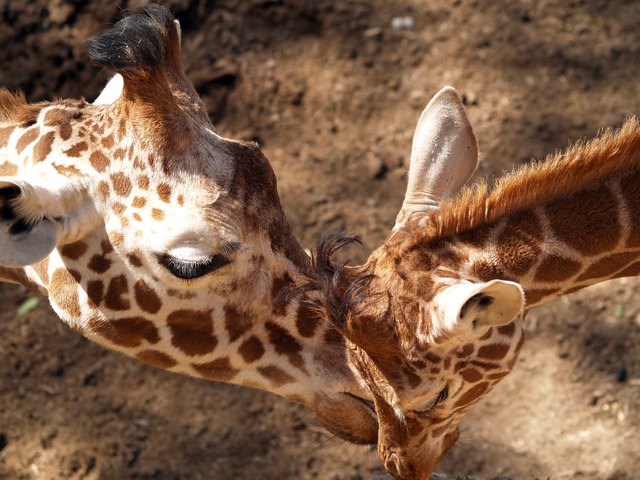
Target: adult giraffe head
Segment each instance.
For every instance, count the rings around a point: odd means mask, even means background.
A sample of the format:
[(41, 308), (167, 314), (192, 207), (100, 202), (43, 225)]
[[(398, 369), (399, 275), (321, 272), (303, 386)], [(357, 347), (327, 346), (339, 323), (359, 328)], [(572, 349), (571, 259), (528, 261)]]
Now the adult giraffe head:
[(23, 97), (0, 89), (0, 279), (23, 284), (46, 294), (59, 317), (88, 338), (160, 368), (189, 375), (264, 389), (303, 403), (313, 409), (330, 431), (361, 442), (376, 432), (375, 415), (351, 396), (364, 394), (346, 360), (344, 340), (312, 308), (314, 293), (298, 290), (294, 296), (283, 293), (307, 282), (311, 261), (292, 234), (281, 207), (271, 166), (255, 144), (227, 139), (215, 132), (203, 104), (181, 68), (179, 29), (167, 9), (151, 4), (143, 13), (127, 17), (88, 42), (91, 61), (118, 74), (94, 104), (73, 100), (28, 105)]

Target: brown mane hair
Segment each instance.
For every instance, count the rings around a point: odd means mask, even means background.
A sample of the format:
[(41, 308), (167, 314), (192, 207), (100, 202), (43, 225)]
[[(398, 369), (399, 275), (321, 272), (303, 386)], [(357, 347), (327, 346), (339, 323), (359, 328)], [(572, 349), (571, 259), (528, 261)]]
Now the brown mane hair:
[(40, 111), (44, 104), (28, 104), (23, 92), (13, 93), (6, 89), (0, 87), (0, 122), (9, 122), (18, 124), (21, 126), (27, 126), (35, 122)]
[(581, 141), (564, 152), (549, 157), (544, 161), (525, 166), (500, 178), (491, 191), (484, 180), (471, 187), (467, 187), (456, 197), (441, 203), (439, 211), (431, 213), (428, 227), (419, 233), (418, 242), (425, 242), (454, 235), (492, 223), (509, 214), (526, 209), (544, 202), (568, 196), (591, 184), (621, 173), (640, 169), (640, 121), (635, 117), (627, 120), (620, 130), (608, 129), (591, 141)]

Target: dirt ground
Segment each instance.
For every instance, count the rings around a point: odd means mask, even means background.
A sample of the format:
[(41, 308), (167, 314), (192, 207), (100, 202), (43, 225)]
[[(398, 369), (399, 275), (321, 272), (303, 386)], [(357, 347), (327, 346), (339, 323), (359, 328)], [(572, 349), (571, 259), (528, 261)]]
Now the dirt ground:
[[(343, 225), (363, 238), (364, 247), (350, 252), (354, 261), (363, 260), (389, 233), (404, 192), (407, 159), (415, 122), (430, 96), (447, 83), (463, 94), (484, 158), (478, 175), (488, 177), (552, 152), (640, 111), (640, 2), (631, 0), (508, 1), (284, 0), (176, 0), (168, 3), (182, 22), (185, 65), (221, 134), (260, 141), (276, 172), (283, 205), (298, 237), (311, 248), (325, 231)], [(33, 295), (18, 287), (1, 286), (0, 295), (0, 479), (372, 479), (383, 472), (374, 449), (351, 446), (326, 434), (300, 406), (258, 391), (200, 381), (156, 370), (87, 342), (58, 322), (43, 298), (29, 314), (19, 310)], [(449, 475), (508, 476), (517, 479), (640, 479), (640, 281), (626, 279), (590, 288), (532, 312), (528, 318), (528, 339), (516, 369), (464, 422), (462, 439), (437, 469)], [(145, 1), (4, 0), (0, 2), (0, 85), (25, 91), (32, 101), (66, 96), (94, 98), (108, 77), (89, 65), (81, 42)]]

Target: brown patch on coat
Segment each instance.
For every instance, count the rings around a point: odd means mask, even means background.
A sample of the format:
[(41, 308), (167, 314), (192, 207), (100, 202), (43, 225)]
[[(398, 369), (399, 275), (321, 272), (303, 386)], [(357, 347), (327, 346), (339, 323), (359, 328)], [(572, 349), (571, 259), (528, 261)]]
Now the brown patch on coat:
[(134, 293), (136, 301), (142, 310), (148, 313), (154, 314), (158, 312), (162, 305), (162, 301), (155, 291), (149, 287), (143, 279), (139, 279), (134, 286)]
[(277, 353), (287, 356), (291, 364), (304, 371), (304, 361), (301, 355), (302, 347), (300, 343), (283, 327), (277, 324), (267, 321), (265, 325), (269, 341), (274, 347)]
[(146, 198), (137, 196), (133, 198), (132, 205), (135, 208), (143, 208), (146, 204)]
[(105, 306), (110, 309), (116, 311), (120, 311), (129, 310), (131, 306), (129, 298), (128, 282), (124, 275), (118, 275), (110, 280), (105, 299)]
[(462, 408), (474, 403), (486, 393), (488, 389), (490, 384), (487, 382), (482, 382), (472, 387), (456, 400), (454, 407), (455, 409)]
[(40, 138), (33, 148), (33, 160), (35, 164), (42, 161), (51, 153), (52, 149), (53, 142), (55, 138), (55, 133), (50, 131)]
[(167, 318), (167, 323), (172, 334), (171, 343), (189, 356), (202, 355), (212, 352), (216, 348), (218, 341), (213, 332), (212, 310), (205, 311), (191, 310), (185, 310), (173, 311)]
[(117, 345), (132, 348), (142, 345), (145, 341), (152, 344), (157, 344), (160, 340), (159, 332), (154, 323), (142, 317), (132, 317), (109, 320), (94, 317), (89, 320), (89, 326), (91, 330)]
[(112, 206), (112, 211), (118, 215), (122, 215), (126, 210), (126, 206), (124, 204), (117, 202), (115, 202)]
[(157, 221), (161, 221), (164, 219), (165, 215), (163, 211), (159, 209), (155, 208), (153, 208), (151, 214), (152, 218)]
[(25, 131), (19, 139), (16, 144), (16, 150), (18, 154), (19, 154), (39, 136), (40, 130), (38, 126), (33, 126)]
[(64, 140), (68, 140), (72, 136), (73, 130), (72, 125), (68, 122), (64, 122), (66, 123), (61, 124), (59, 128), (60, 137)]
[(79, 158), (88, 148), (88, 144), (84, 141), (80, 141), (68, 149), (63, 152), (67, 156), (75, 158)]
[(58, 268), (53, 273), (49, 285), (49, 295), (60, 308), (74, 317), (80, 317), (81, 311), (78, 294), (78, 280), (75, 279), (81, 275), (76, 272), (62, 268)]
[(484, 260), (475, 261), (472, 267), (472, 273), (478, 278), (483, 281), (488, 281), (499, 278), (503, 278), (506, 276), (500, 266), (494, 264)]
[(484, 359), (493, 360), (502, 360), (507, 354), (511, 348), (511, 344), (496, 343), (494, 344), (486, 345), (479, 348), (478, 351), (477, 356)]
[(169, 203), (171, 198), (171, 188), (168, 184), (164, 183), (162, 183), (157, 186), (157, 192), (161, 200), (166, 203)]
[[(602, 185), (594, 189), (577, 192), (568, 198), (564, 198), (548, 203), (546, 207), (547, 216), (557, 238), (573, 248), (583, 255), (591, 256), (610, 251), (618, 242), (621, 232), (621, 226), (616, 215), (611, 214), (617, 211), (617, 200), (607, 185)], [(581, 214), (586, 211), (588, 215)]]
[(534, 281), (543, 282), (560, 282), (570, 278), (579, 272), (582, 267), (582, 263), (557, 255), (546, 255), (541, 262), (538, 267), (534, 277)]
[(637, 220), (640, 216), (640, 191), (637, 171), (636, 173), (624, 176), (620, 180), (619, 184), (621, 194), (624, 200), (624, 207), (627, 212), (629, 218), (632, 219), (626, 242), (626, 247), (631, 248), (640, 247), (640, 224)]
[(253, 335), (243, 341), (238, 350), (243, 359), (247, 363), (251, 363), (260, 359), (264, 355), (265, 351), (264, 347), (262, 343), (256, 336)]
[(496, 251), (501, 262), (504, 268), (516, 276), (521, 276), (528, 272), (533, 265), (538, 259), (541, 252), (541, 245), (543, 238), (542, 224), (531, 211), (525, 211), (516, 214), (506, 220), (507, 224), (497, 240), (495, 246)]
[(102, 280), (90, 280), (87, 285), (87, 294), (91, 302), (93, 307), (97, 307), (101, 304), (104, 297), (104, 285)]
[(19, 170), (18, 166), (14, 164), (7, 161), (6, 161), (0, 164), (0, 176), (13, 176), (17, 175)]
[(117, 172), (111, 175), (111, 180), (113, 188), (116, 194), (123, 197), (128, 197), (131, 192), (132, 188), (131, 182), (128, 177), (122, 172)]
[(88, 248), (86, 242), (81, 240), (64, 245), (60, 248), (60, 254), (65, 257), (69, 258), (73, 260), (77, 260), (83, 256), (86, 252)]
[(109, 164), (109, 160), (101, 151), (97, 150), (92, 152), (90, 156), (89, 160), (91, 164), (96, 171), (101, 173), (104, 172)]
[(54, 163), (52, 165), (55, 170), (62, 175), (69, 177), (82, 175), (82, 173), (79, 169), (72, 165), (62, 165)]
[(135, 267), (141, 267), (143, 264), (139, 257), (137, 255), (133, 254), (128, 254), (127, 257), (128, 259), (130, 264)]
[(223, 357), (218, 359), (217, 359), (210, 362), (197, 364), (193, 362), (191, 365), (199, 374), (206, 378), (218, 381), (229, 382), (241, 371), (232, 367), (229, 357)]
[(640, 262), (635, 262), (625, 268), (621, 271), (616, 274), (616, 277), (635, 276), (636, 276), (640, 275)]
[(160, 369), (167, 369), (177, 365), (178, 362), (170, 356), (162, 352), (155, 350), (147, 349), (140, 352), (136, 354), (136, 357), (143, 362)]
[(302, 299), (298, 306), (296, 317), (296, 329), (301, 336), (308, 338), (313, 337), (321, 321), (321, 317), (316, 310), (309, 303)]
[(460, 371), (460, 374), (465, 382), (474, 383), (480, 381), (484, 376), (480, 371), (470, 366), (468, 366)]
[(228, 304), (224, 306), (225, 320), (225, 327), (229, 335), (229, 341), (233, 342), (239, 338), (245, 333), (252, 328), (254, 321), (253, 316), (247, 312), (238, 308), (234, 305)]
[(88, 264), (88, 268), (95, 272), (100, 274), (104, 273), (110, 269), (112, 263), (110, 259), (105, 255), (97, 255), (97, 254), (92, 256), (92, 257)]
[(48, 283), (49, 257), (45, 257), (44, 259), (31, 265), (31, 266), (35, 272), (46, 286)]
[(456, 357), (459, 358), (465, 358), (469, 356), (474, 352), (475, 348), (476, 347), (472, 344), (465, 344), (464, 346), (458, 347), (455, 353)]
[(286, 314), (286, 309), (289, 301), (281, 295), (284, 289), (292, 285), (293, 281), (289, 274), (286, 272), (281, 276), (274, 278), (271, 291), (271, 297), (273, 302), (273, 306), (272, 310), (273, 314), (282, 316)]
[(292, 383), (296, 380), (292, 376), (279, 367), (274, 365), (270, 365), (266, 366), (257, 368), (258, 372), (264, 377), (275, 387), (280, 387), (288, 383)]
[(112, 154), (112, 157), (117, 160), (124, 160), (126, 151), (122, 148), (118, 148), (114, 150)]
[(612, 276), (616, 272), (622, 269), (638, 259), (639, 253), (637, 252), (626, 252), (624, 253), (615, 253), (602, 258), (589, 266), (575, 281), (579, 282), (587, 280), (602, 279)]
[(150, 181), (148, 177), (146, 175), (142, 175), (137, 178), (137, 184), (140, 189), (144, 190), (148, 190), (150, 185)]
[(112, 135), (107, 135), (102, 138), (101, 141), (102, 146), (106, 149), (109, 150), (114, 146), (114, 139)]
[(98, 199), (102, 202), (106, 202), (110, 195), (110, 188), (108, 184), (104, 181), (100, 181), (96, 189), (96, 195)]
[(17, 127), (11, 126), (7, 127), (0, 128), (0, 148), (4, 147), (4, 146), (8, 145), (10, 137), (13, 132), (16, 128)]
[(534, 289), (526, 290), (525, 293), (526, 307), (529, 308), (537, 304), (546, 298), (554, 295), (560, 292), (560, 288), (552, 288), (550, 289)]
[(511, 322), (511, 323), (504, 325), (498, 327), (497, 329), (499, 333), (505, 336), (512, 337), (515, 332), (516, 327), (514, 322)]

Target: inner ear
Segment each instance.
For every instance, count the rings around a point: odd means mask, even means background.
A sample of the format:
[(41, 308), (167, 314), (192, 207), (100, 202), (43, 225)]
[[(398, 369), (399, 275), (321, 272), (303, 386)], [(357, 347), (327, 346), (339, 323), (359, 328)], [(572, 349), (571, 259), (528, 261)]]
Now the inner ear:
[(438, 338), (426, 338), (437, 343), (440, 337), (445, 338), (467, 339), (482, 336), (488, 328), (505, 325), (513, 321), (522, 311), (524, 304), (524, 294), (522, 288), (517, 283), (499, 280), (483, 283), (460, 282), (446, 288), (434, 298), (436, 317), (433, 321), (437, 323), (435, 334)]
[(473, 296), (463, 304), (460, 310), (460, 319), (464, 320), (469, 311), (470, 310), (475, 307), (481, 311), (493, 304), (495, 300), (492, 296), (480, 293)]

